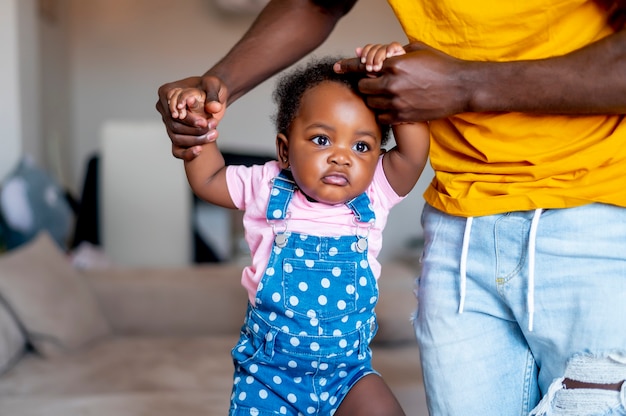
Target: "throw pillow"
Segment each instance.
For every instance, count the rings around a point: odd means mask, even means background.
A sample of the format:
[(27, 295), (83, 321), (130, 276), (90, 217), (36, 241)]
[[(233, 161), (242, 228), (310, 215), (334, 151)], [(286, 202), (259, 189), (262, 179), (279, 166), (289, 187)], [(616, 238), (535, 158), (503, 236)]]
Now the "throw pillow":
[(24, 157), (13, 172), (0, 185), (0, 245), (9, 250), (17, 247), (32, 239), (42, 230), (47, 230), (61, 248), (66, 248), (73, 226), (74, 214), (62, 188), (48, 173), (37, 167), (32, 159), (28, 157)]
[(23, 333), (16, 322), (15, 318), (5, 306), (1, 297), (0, 300), (0, 376), (8, 370), (19, 360), (25, 349), (26, 341)]
[(16, 249), (0, 256), (0, 294), (19, 321), (35, 350), (48, 358), (76, 350), (110, 333), (110, 328), (85, 280), (71, 265), (68, 259), (48, 233), (42, 232), (32, 240)]

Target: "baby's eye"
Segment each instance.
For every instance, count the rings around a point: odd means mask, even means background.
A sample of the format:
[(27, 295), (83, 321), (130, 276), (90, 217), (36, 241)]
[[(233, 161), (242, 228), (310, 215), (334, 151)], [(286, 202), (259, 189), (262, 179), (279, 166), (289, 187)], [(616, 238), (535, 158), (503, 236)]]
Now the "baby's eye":
[(354, 150), (361, 153), (364, 153), (370, 150), (370, 146), (367, 143), (363, 142), (357, 142), (353, 147)]
[(317, 145), (322, 146), (327, 146), (330, 144), (330, 140), (327, 136), (321, 135), (319, 135), (312, 138), (311, 141)]

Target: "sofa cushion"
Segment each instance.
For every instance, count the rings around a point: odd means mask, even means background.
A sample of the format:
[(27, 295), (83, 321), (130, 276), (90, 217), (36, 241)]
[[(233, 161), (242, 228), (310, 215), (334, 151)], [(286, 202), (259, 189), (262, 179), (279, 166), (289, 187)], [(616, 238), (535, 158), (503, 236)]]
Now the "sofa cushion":
[(134, 416), (138, 415), (169, 416), (225, 415), (228, 409), (232, 383), (233, 367), (230, 351), (237, 339), (237, 334), (225, 336), (146, 337), (134, 336), (122, 337), (112, 336), (74, 354), (48, 359), (32, 354), (26, 354), (19, 364), (0, 378), (0, 415), (41, 416), (72, 416), (79, 415), (102, 416)]
[(101, 312), (86, 282), (78, 272), (73, 269), (68, 259), (48, 233), (42, 232), (31, 241), (16, 249), (0, 256), (0, 295), (25, 330), (29, 341), (37, 351), (45, 356), (53, 356), (76, 350), (95, 340), (107, 335), (110, 331), (109, 326)]
[(35, 354), (26, 354), (19, 364), (0, 378), (0, 402), (9, 397), (42, 396), (67, 397), (175, 391), (221, 391), (222, 402), (227, 406), (232, 385), (233, 365), (230, 353), (238, 338), (237, 334), (219, 336), (112, 336), (76, 353), (47, 359)]
[(26, 340), (16, 320), (10, 311), (4, 306), (4, 301), (0, 296), (0, 376), (14, 365), (21, 356), (25, 349)]
[[(233, 366), (230, 352), (237, 340), (236, 334), (218, 336), (148, 337), (136, 336), (110, 337), (85, 350), (53, 359), (44, 359), (37, 355), (26, 354), (17, 366), (0, 379), (0, 415), (23, 416), (135, 416), (139, 415), (172, 416), (226, 415), (232, 386)], [(423, 408), (425, 403), (417, 347), (414, 343), (401, 345), (373, 346), (373, 367), (380, 372), (399, 399), (407, 415), (417, 416), (428, 414)]]
[(132, 267), (121, 267), (83, 270), (82, 274), (87, 279), (94, 294), (97, 298), (103, 312), (115, 334), (134, 335), (206, 335), (231, 334), (238, 335), (244, 320), (247, 303), (247, 293), (241, 284), (241, 266), (233, 264), (207, 264), (190, 267), (158, 268)]

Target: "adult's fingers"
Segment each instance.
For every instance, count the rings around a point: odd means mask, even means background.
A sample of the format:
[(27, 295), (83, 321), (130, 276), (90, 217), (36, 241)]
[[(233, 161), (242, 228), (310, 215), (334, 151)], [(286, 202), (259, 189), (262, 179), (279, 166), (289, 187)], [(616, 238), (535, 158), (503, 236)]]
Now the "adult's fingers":
[(172, 144), (172, 152), (173, 156), (179, 159), (186, 161), (191, 161), (200, 154), (202, 147), (198, 146), (187, 148), (178, 147)]
[(366, 69), (365, 65), (361, 63), (360, 58), (356, 57), (357, 58), (350, 58), (342, 59), (335, 63), (333, 67), (334, 71), (338, 73), (366, 73)]
[(161, 118), (171, 138), (171, 133), (183, 135), (194, 135), (199, 136), (206, 135), (210, 129), (209, 121), (203, 117), (190, 114), (188, 114), (186, 118), (182, 120), (172, 118), (169, 113), (169, 107), (167, 104), (163, 105), (162, 101), (158, 101), (156, 105), (156, 110), (161, 114)]
[(386, 95), (389, 93), (386, 88), (386, 80), (379, 77), (367, 77), (359, 80), (358, 86), (360, 91), (367, 96), (372, 95)]
[(202, 148), (202, 145), (216, 140), (218, 136), (218, 130), (212, 129), (206, 134), (202, 135), (198, 135), (196, 130), (189, 135), (171, 133), (173, 132), (169, 129), (168, 134), (172, 143), (172, 154), (177, 158), (189, 161), (195, 158), (200, 152)]

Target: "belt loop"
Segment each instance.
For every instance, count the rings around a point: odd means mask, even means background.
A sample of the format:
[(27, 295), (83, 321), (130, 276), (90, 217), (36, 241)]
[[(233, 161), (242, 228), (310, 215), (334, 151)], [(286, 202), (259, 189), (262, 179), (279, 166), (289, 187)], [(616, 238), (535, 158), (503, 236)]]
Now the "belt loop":
[(273, 358), (275, 347), (275, 341), (278, 331), (274, 328), (270, 328), (268, 332), (265, 335), (265, 344), (264, 349), (265, 353), (268, 357)]
[(370, 324), (371, 323), (367, 322), (359, 327), (359, 349), (358, 358), (363, 360), (366, 356), (369, 344), (370, 334)]
[(252, 307), (250, 303), (249, 301), (247, 307), (243, 322), (243, 327), (248, 328), (249, 328), (249, 324), (251, 319), (252, 313)]

